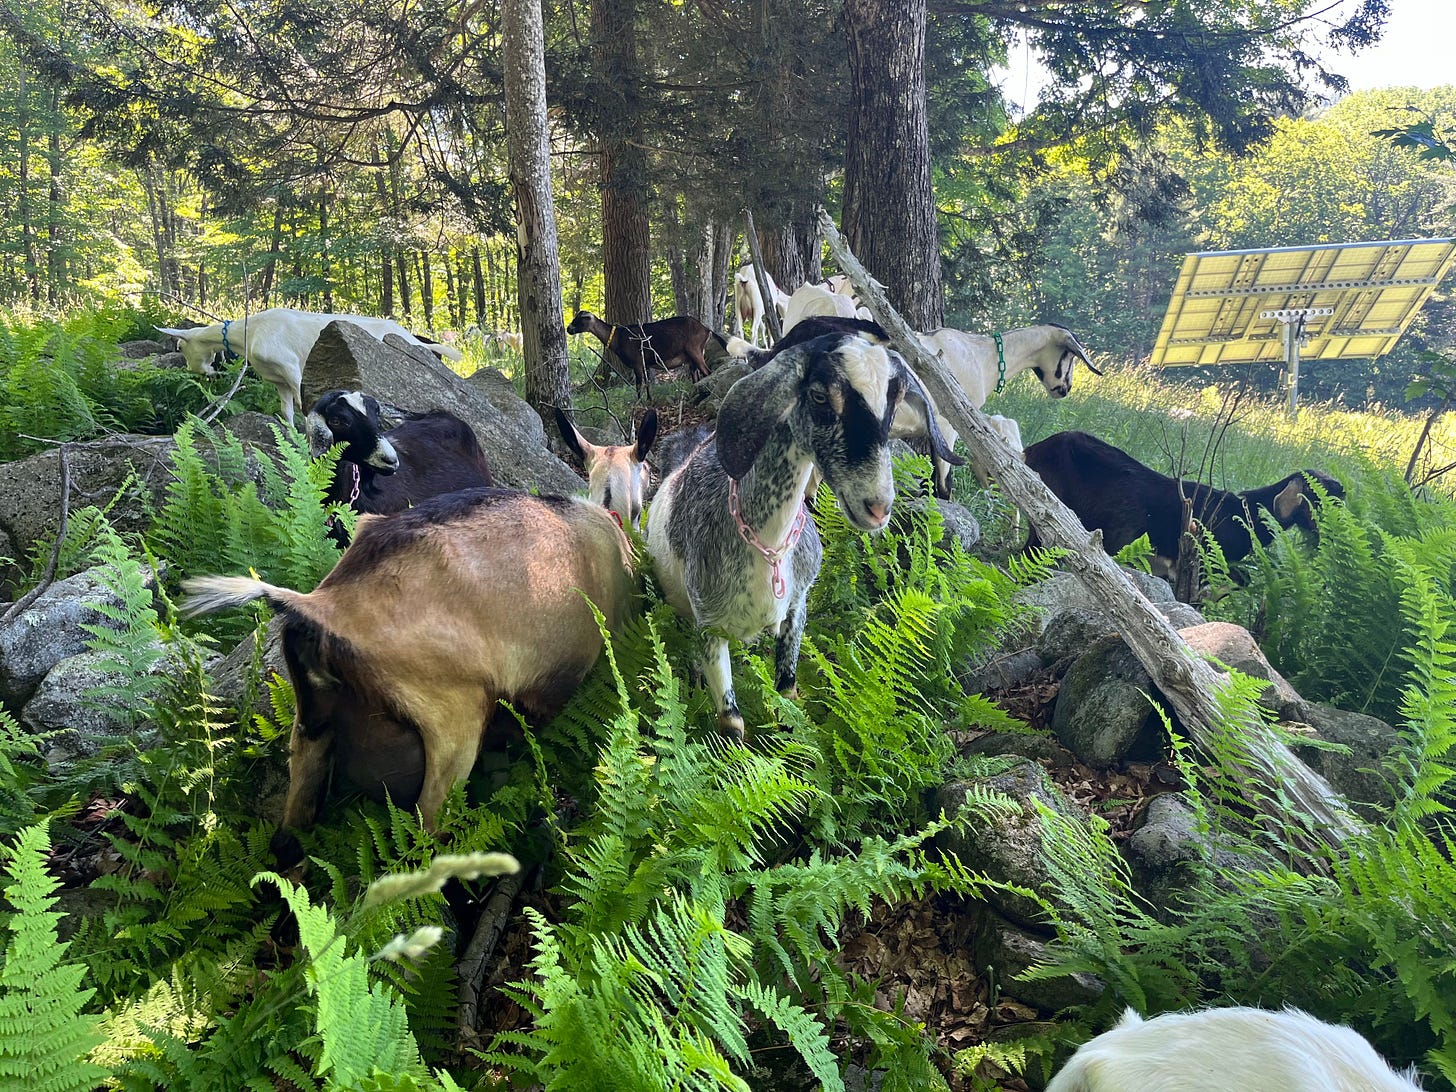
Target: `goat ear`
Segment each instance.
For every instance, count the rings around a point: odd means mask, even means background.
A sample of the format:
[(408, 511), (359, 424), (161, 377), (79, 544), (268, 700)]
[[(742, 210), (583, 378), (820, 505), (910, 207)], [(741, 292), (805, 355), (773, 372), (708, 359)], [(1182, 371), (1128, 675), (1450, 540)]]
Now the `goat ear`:
[(798, 384), (802, 380), (809, 355), (801, 346), (780, 353), (767, 365), (737, 381), (729, 390), (720, 407), (717, 424), (717, 450), (720, 462), (731, 478), (740, 479), (749, 471), (774, 428), (790, 414), (796, 402)]
[(316, 410), (312, 410), (305, 416), (304, 429), (309, 446), (310, 455), (315, 458), (329, 450), (337, 441), (323, 417)]
[(964, 465), (966, 460), (954, 453), (938, 426), (935, 407), (922, 383), (900, 354), (887, 350), (900, 378), (907, 388), (907, 396), (916, 402), (924, 415), (932, 450), (938, 459), (951, 465)]
[(659, 424), (656, 408), (649, 408), (645, 414), (637, 429), (636, 446), (636, 457), (638, 462), (645, 461), (657, 435)]
[(560, 407), (554, 407), (557, 426), (563, 440), (569, 448), (584, 465), (587, 460), (586, 449), (592, 445), (576, 430), (575, 426)]
[(1301, 504), (1305, 503), (1305, 498), (1303, 494), (1304, 482), (1302, 478), (1297, 476), (1276, 495), (1273, 502), (1273, 511), (1276, 518), (1282, 525), (1291, 520)]

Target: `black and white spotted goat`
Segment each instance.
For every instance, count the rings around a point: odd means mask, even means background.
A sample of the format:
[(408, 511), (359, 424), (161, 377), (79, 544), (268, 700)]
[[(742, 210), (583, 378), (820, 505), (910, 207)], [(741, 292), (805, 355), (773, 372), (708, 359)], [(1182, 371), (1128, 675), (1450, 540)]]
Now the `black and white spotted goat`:
[(330, 390), (319, 397), (306, 416), (305, 428), (311, 451), (316, 455), (340, 443), (345, 444), (327, 499), (364, 513), (385, 515), (403, 511), (432, 496), (464, 489), (489, 486), (494, 483), (477, 438), (468, 424), (446, 410), (408, 415), (398, 427), (385, 431), (379, 401), (360, 391)]
[(817, 466), (833, 490), (844, 514), (856, 528), (877, 532), (888, 521), (894, 493), (887, 445), (896, 408), (907, 398), (918, 402), (930, 423), (932, 443), (940, 457), (959, 462), (946, 447), (920, 381), (897, 353), (854, 334), (834, 333), (797, 345), (733, 385), (720, 408), (715, 442), (702, 444), (660, 487), (648, 513), (647, 542), (661, 588), (675, 608), (704, 631), (704, 671), (722, 730), (741, 736), (744, 727), (732, 684), (728, 639), (749, 640), (769, 628), (776, 634), (776, 684), (781, 693), (793, 690), (808, 594), (822, 564), (822, 544), (804, 502), (810, 472)]

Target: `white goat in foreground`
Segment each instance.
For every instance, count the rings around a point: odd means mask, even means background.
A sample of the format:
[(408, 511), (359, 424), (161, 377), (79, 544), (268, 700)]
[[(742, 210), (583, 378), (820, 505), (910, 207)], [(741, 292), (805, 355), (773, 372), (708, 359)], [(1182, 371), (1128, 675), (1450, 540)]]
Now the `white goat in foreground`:
[(1046, 1092), (1419, 1092), (1412, 1073), (1396, 1074), (1361, 1035), (1348, 1027), (1327, 1024), (1299, 1010), (1269, 1011), (1242, 1006), (1189, 1013), (1168, 1013), (1145, 1022), (1130, 1008), (1116, 1027), (1084, 1044), (1051, 1082)]
[(425, 341), (390, 319), (344, 314), (316, 313), (275, 306), (252, 314), (241, 320), (229, 320), (203, 327), (183, 329), (157, 327), (159, 332), (177, 339), (189, 371), (202, 375), (214, 375), (212, 363), (218, 355), (230, 352), (245, 356), (261, 378), (275, 386), (280, 396), (282, 418), (290, 425), (294, 423), (294, 406), (302, 407), (301, 378), (307, 358), (323, 329), (336, 319), (353, 323), (381, 341), (391, 332), (440, 356), (459, 361), (462, 353), (452, 346)]

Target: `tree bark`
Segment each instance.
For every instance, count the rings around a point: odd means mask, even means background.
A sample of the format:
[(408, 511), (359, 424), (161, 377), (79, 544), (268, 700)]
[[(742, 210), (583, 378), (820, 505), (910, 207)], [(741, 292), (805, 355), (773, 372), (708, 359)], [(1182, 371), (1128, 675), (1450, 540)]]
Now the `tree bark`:
[(49, 176), (46, 263), (47, 277), (47, 301), (52, 304), (57, 303), (61, 288), (66, 280), (66, 255), (64, 247), (64, 197), (62, 180), (63, 164), (61, 141), (62, 118), (59, 85), (53, 85), (50, 97), (48, 135), (48, 160)]
[(31, 299), (38, 302), (40, 298), (39, 268), (30, 194), (29, 154), (30, 150), (30, 111), (28, 105), (28, 84), (25, 64), (21, 62), (16, 64), (17, 80), (16, 92), (17, 172), (17, 200), (22, 240), (25, 277)]
[(651, 248), (648, 209), (648, 170), (638, 122), (637, 90), (643, 79), (637, 53), (638, 28), (633, 0), (592, 0), (592, 48), (598, 97), (603, 101), (603, 125), (598, 135), (601, 191), (604, 283), (604, 320), (614, 324), (637, 323), (651, 321)]
[(320, 266), (323, 289), (322, 308), (327, 313), (334, 313), (333, 278), (333, 270), (329, 247), (329, 194), (322, 192), (318, 202), (318, 215), (320, 236), (319, 243)]
[(943, 324), (939, 231), (931, 181), (925, 58), (927, 0), (845, 0), (844, 13), (851, 78), (851, 92), (842, 219), (847, 244), (885, 288), (890, 301), (917, 330), (930, 331)]
[[(267, 260), (262, 273), (259, 298), (265, 307), (269, 304), (274, 285), (278, 260), (280, 254), (284, 212), (283, 197), (281, 193), (276, 196), (273, 224)], [(389, 312), (387, 308), (380, 313), (387, 315)]]
[(712, 318), (706, 323), (719, 333), (723, 332), (725, 315), (727, 310), (730, 275), (736, 232), (732, 223), (728, 221), (718, 221), (713, 224), (713, 247), (709, 301)]
[[(939, 358), (927, 350), (844, 242), (826, 213), (820, 212), (821, 228), (840, 267), (850, 276), (858, 293), (926, 386), (939, 409), (965, 441), (973, 462), (998, 480), (1010, 498), (1025, 512), (1046, 544), (1069, 550), (1066, 562), (1111, 619), (1198, 746), (1212, 752), (1222, 719), (1216, 700), (1225, 680), (1207, 662), (1195, 657), (1165, 617), (1155, 609), (1101, 547), (1100, 534), (1090, 536), (1078, 519), (990, 427), (944, 370)], [(1262, 787), (1269, 801), (1287, 801), (1290, 822), (1304, 830), (1306, 839), (1337, 843), (1361, 830), (1343, 799), (1277, 740), (1260, 720), (1240, 726), (1250, 741), (1251, 765), (1237, 771)]]
[(426, 328), (433, 329), (434, 325), (434, 306), (433, 273), (431, 262), (427, 251), (419, 251), (421, 295)]
[(517, 293), (521, 314), (526, 399), (547, 422), (553, 408), (570, 408), (567, 339), (563, 322), (556, 223), (551, 187), (549, 138), (546, 97), (542, 0), (502, 0), (508, 167), (516, 215)]

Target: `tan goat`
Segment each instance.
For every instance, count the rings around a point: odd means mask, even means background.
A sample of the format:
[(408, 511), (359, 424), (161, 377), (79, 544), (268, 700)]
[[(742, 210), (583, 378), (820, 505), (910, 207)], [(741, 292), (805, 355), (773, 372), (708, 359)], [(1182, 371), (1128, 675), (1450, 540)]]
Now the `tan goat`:
[(620, 524), (635, 526), (639, 521), (644, 505), (645, 488), (651, 477), (651, 470), (646, 460), (657, 434), (658, 416), (655, 408), (648, 408), (638, 428), (635, 442), (624, 445), (595, 445), (579, 432), (566, 414), (558, 407), (555, 412), (557, 425), (564, 441), (582, 463), (588, 475), (588, 499), (612, 512)]
[(634, 587), (630, 546), (610, 513), (588, 501), (481, 488), (433, 497), (400, 514), (360, 517), (353, 542), (320, 586), (306, 594), (241, 577), (204, 577), (188, 581), (187, 615), (205, 614), (263, 597), (282, 615), (285, 658), (298, 703), (290, 751), (290, 784), (275, 852), (284, 861), (301, 856), (290, 828), (307, 828), (315, 821), (332, 759), (360, 786), (383, 784), (407, 807), (414, 789), (424, 825), (432, 829), (452, 784), (468, 776), (499, 699), (508, 699), (528, 713), (549, 716), (560, 709), (595, 663), (602, 648), (601, 634), (583, 595), (597, 605), (612, 630), (628, 615)]

